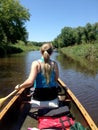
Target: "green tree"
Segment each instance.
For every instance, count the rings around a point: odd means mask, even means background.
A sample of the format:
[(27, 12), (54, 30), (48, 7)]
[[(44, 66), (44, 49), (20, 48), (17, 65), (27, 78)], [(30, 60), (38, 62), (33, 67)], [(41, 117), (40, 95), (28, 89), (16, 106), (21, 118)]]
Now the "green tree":
[(87, 23), (85, 29), (86, 27), (87, 33), (87, 38), (88, 42), (91, 42), (95, 40), (95, 36), (93, 28), (93, 27), (94, 26), (89, 23)]
[(92, 28), (94, 37), (97, 42), (98, 40), (98, 22), (94, 24)]
[(27, 39), (28, 34), (25, 27), (25, 23), (28, 19), (29, 21), (30, 15), (27, 9), (20, 5), (19, 0), (0, 0), (0, 38), (1, 42), (5, 42), (6, 44), (12, 42), (10, 43), (14, 43), (18, 40), (21, 40), (26, 41)]
[(62, 29), (60, 34), (54, 39), (53, 43), (55, 47), (64, 47), (73, 45), (78, 44), (76, 45), (87, 43), (85, 44), (90, 43), (95, 43), (95, 41), (97, 41), (96, 43), (98, 43), (98, 23), (96, 23), (92, 25), (89, 23), (87, 23), (85, 27), (78, 26), (77, 28), (65, 27)]

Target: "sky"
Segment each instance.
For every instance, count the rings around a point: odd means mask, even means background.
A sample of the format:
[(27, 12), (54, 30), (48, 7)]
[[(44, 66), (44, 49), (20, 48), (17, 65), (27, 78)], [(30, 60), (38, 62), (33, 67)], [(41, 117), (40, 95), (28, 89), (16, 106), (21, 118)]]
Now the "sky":
[(44, 42), (52, 41), (60, 34), (62, 29), (65, 27), (72, 27), (72, 28), (80, 26), (86, 26), (87, 23), (96, 24), (94, 23), (98, 22), (98, 0), (20, 0), (20, 4), (30, 11), (28, 12), (31, 14), (29, 22), (28, 20), (25, 25), (28, 33), (29, 34), (28, 39), (29, 41)]

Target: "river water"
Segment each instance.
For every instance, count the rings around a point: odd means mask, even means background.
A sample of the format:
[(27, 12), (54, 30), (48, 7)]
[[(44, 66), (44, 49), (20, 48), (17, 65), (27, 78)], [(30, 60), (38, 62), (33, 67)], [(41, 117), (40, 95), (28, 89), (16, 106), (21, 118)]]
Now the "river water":
[[(58, 64), (60, 73), (60, 77), (73, 92), (83, 105), (91, 116), (95, 122), (98, 127), (98, 72), (90, 72), (86, 69), (82, 67), (77, 63), (72, 61), (61, 54), (59, 54), (56, 52), (54, 52), (52, 56), (52, 59), (56, 60), (56, 61)], [(10, 93), (14, 88), (17, 84), (21, 83), (27, 78), (30, 71), (31, 62), (41, 57), (40, 52), (38, 51), (30, 51), (30, 52), (18, 54), (15, 54), (8, 57), (2, 58), (0, 58), (0, 98), (4, 97)]]

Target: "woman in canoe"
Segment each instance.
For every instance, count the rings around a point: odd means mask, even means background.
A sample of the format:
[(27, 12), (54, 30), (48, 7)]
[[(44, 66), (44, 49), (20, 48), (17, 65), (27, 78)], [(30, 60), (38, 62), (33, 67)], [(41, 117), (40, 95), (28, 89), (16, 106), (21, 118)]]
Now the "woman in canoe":
[(27, 79), (21, 84), (16, 86), (15, 88), (16, 90), (20, 90), (22, 88), (27, 88), (32, 86), (36, 89), (34, 89), (33, 98), (30, 102), (32, 105), (33, 108), (33, 99), (41, 101), (46, 101), (55, 100), (57, 97), (58, 92), (57, 88), (58, 84), (57, 86), (57, 80), (59, 76), (59, 72), (57, 63), (50, 58), (51, 55), (53, 51), (53, 47), (52, 44), (48, 43), (45, 44), (43, 44), (40, 51), (41, 51), (42, 56), (41, 58), (37, 60), (32, 62), (31, 69), (30, 73)]

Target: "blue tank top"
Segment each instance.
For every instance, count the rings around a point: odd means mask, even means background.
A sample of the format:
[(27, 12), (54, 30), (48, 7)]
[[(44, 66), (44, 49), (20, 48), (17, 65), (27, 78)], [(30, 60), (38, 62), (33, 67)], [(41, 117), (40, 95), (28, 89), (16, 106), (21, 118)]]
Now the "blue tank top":
[[(57, 87), (57, 82), (55, 80), (55, 73), (54, 69), (53, 69), (50, 76), (50, 81), (47, 85), (46, 79), (42, 71), (42, 70), (38, 73), (36, 78), (34, 82), (34, 88), (44, 88), (53, 87)], [(42, 58), (39, 60), (42, 62), (44, 62), (44, 59)]]

